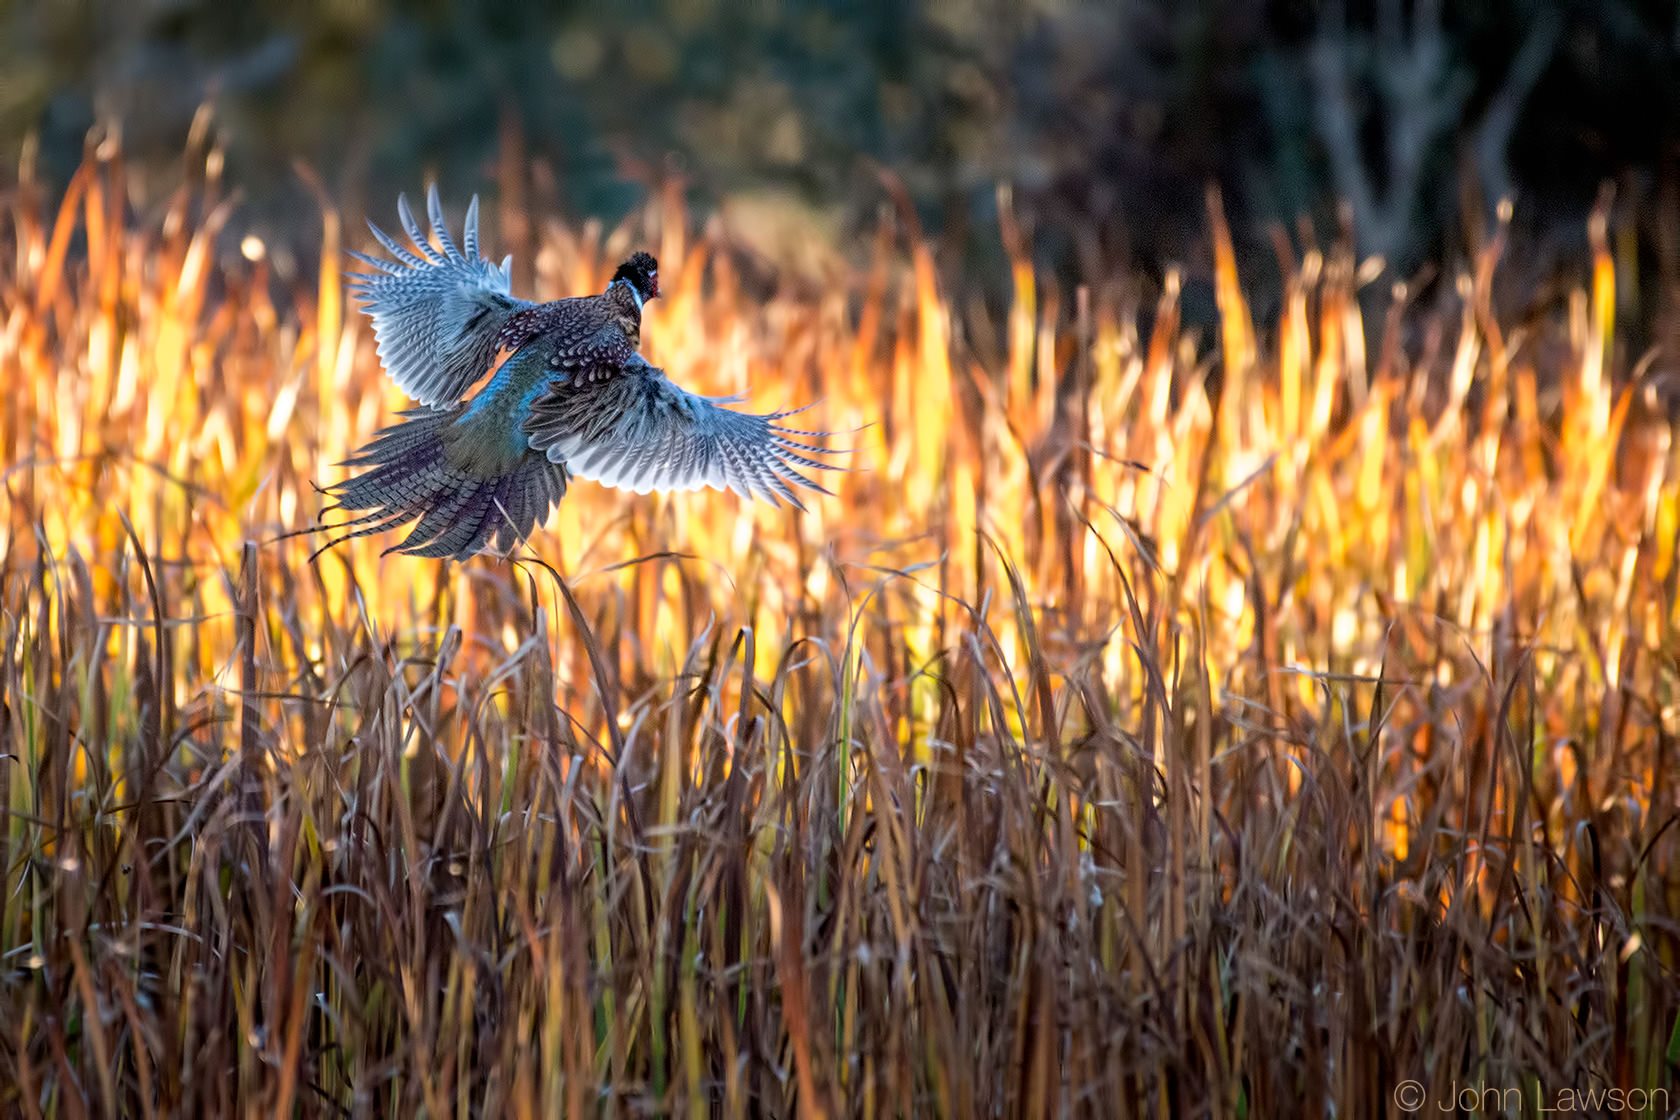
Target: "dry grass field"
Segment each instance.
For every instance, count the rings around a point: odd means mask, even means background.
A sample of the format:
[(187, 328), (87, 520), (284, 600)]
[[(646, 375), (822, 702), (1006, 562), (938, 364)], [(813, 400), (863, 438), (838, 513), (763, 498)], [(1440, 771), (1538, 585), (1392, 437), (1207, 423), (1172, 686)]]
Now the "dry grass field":
[(1647, 368), (1618, 331), (1613, 238), (1594, 220), (1595, 266), (1512, 323), (1494, 313), (1500, 232), (1445, 297), (1419, 304), (1339, 243), (1280, 250), (1286, 295), (1276, 321), (1255, 321), (1216, 199), (1209, 198), (1219, 330), (1183, 327), (1177, 274), (1151, 289), (1125, 276), (1075, 292), (1034, 273), (1029, 233), (1000, 198), (1014, 297), (1001, 315), (940, 269), (914, 221), (888, 211), (860, 269), (764, 299), (714, 225), (697, 227), (672, 190), (616, 229), (575, 228), (487, 199), (489, 248), (517, 250), (543, 298), (596, 290), (628, 247), (657, 252), (667, 298), (650, 307), (645, 351), (690, 389), (750, 393), (757, 410), (804, 402), (857, 453), (804, 515), (713, 493), (641, 498), (578, 482), (524, 557), (454, 565), (379, 555), (394, 535), (311, 554), (318, 481), (401, 405), (342, 286), (340, 250), (369, 242), (324, 203), (319, 282), (273, 283), (275, 248), (216, 248), (234, 200), (214, 152), (191, 151), (177, 196), (131, 203), (120, 151), (106, 144), (51, 207), (25, 168), (0, 224), (0, 1114), (29, 1116), (1376, 1116), (1416, 1102), (1517, 1116), (1578, 1099), (1588, 1111), (1662, 1115), (1680, 1105), (1680, 747), (1680, 450)]

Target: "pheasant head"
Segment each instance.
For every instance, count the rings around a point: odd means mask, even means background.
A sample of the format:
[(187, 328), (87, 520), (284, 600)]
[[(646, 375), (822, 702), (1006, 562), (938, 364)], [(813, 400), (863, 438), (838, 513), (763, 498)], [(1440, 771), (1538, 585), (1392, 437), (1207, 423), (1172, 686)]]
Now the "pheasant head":
[(625, 285), (634, 297), (638, 312), (647, 300), (657, 298), (660, 294), (658, 279), (658, 267), (656, 259), (647, 252), (639, 251), (622, 263), (618, 268), (609, 287), (620, 284)]

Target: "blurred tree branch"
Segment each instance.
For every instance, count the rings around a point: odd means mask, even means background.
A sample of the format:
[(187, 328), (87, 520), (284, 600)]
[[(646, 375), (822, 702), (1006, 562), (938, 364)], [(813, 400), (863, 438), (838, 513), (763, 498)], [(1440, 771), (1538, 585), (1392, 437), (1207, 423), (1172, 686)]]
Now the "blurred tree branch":
[(1486, 203), (1490, 209), (1514, 193), (1507, 157), (1510, 140), (1524, 103), (1555, 54), (1562, 34), (1564, 21), (1560, 9), (1548, 5), (1543, 7), (1532, 22), (1502, 85), (1489, 103), (1474, 134), (1473, 149)]
[[(1357, 235), (1364, 250), (1392, 261), (1417, 248), (1414, 221), (1429, 161), (1455, 129), (1475, 82), (1472, 70), (1455, 57), (1438, 0), (1416, 0), (1407, 21), (1401, 0), (1381, 0), (1374, 32), (1350, 30), (1342, 6), (1327, 7), (1307, 55), (1314, 100), (1314, 121), (1329, 160), (1336, 189), (1353, 207)], [(1511, 193), (1513, 184), (1506, 158), (1510, 140), (1525, 101), (1554, 56), (1563, 28), (1562, 11), (1550, 4), (1540, 6), (1499, 87), (1468, 137), (1489, 206)], [(1374, 122), (1384, 142), (1377, 153), (1363, 139)], [(1360, 86), (1370, 91), (1365, 98), (1355, 93)]]
[[(1424, 166), (1437, 141), (1450, 129), (1471, 90), (1471, 75), (1453, 64), (1442, 25), (1439, 0), (1418, 0), (1407, 28), (1397, 0), (1383, 0), (1375, 36), (1352, 33), (1340, 4), (1329, 6), (1307, 55), (1315, 96), (1315, 120), (1330, 161), (1336, 189), (1353, 207), (1357, 234), (1366, 251), (1392, 260), (1407, 246)], [(1384, 139), (1381, 166), (1371, 167), (1360, 135), (1369, 111), (1379, 115)], [(1376, 101), (1368, 110), (1355, 99), (1351, 83), (1367, 77)]]

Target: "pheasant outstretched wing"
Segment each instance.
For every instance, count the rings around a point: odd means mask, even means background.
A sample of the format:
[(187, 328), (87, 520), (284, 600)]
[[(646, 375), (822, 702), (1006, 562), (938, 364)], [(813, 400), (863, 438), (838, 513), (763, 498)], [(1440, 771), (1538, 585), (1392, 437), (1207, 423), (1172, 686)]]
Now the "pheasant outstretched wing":
[(462, 250), (449, 235), (435, 185), (428, 190), (427, 206), (432, 232), (441, 247), (431, 246), (404, 197), (399, 197), (398, 212), (413, 247), (412, 251), (369, 221), (370, 230), (394, 260), (386, 260), (353, 251), (349, 254), (377, 271), (351, 274), (350, 290), (373, 321), (378, 353), (386, 372), (403, 392), (424, 406), (453, 405), (495, 362), (498, 335), (509, 317), (532, 304), (511, 297), (509, 258), (499, 267), (479, 255), (477, 196), (467, 208)]
[(778, 423), (792, 412), (750, 415), (721, 406), (737, 398), (704, 398), (681, 389), (639, 355), (631, 355), (616, 376), (597, 378), (576, 375), (559, 377), (533, 404), (523, 426), (532, 448), (545, 452), (550, 461), (564, 464), (569, 474), (639, 493), (712, 488), (777, 502), (782, 498), (803, 509), (794, 486), (829, 492), (804, 472), (845, 469), (816, 457), (838, 452), (810, 443), (831, 433), (789, 429)]

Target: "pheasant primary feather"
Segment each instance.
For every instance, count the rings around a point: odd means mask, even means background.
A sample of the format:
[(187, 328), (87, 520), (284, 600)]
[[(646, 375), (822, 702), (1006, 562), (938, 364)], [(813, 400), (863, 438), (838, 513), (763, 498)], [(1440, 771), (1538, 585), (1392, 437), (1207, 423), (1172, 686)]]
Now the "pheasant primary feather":
[[(413, 525), (394, 551), (459, 560), (488, 549), (506, 553), (527, 538), (561, 499), (572, 476), (638, 492), (713, 488), (802, 507), (795, 488), (823, 489), (806, 471), (840, 469), (818, 457), (835, 452), (816, 443), (830, 433), (784, 427), (789, 411), (756, 416), (724, 408), (734, 398), (706, 398), (683, 391), (637, 353), (642, 306), (658, 295), (657, 264), (646, 252), (631, 256), (602, 295), (535, 304), (511, 296), (509, 260), (497, 267), (478, 255), (477, 198), (468, 208), (462, 246), (452, 241), (434, 187), (426, 207), (438, 247), (430, 245), (404, 200), (398, 208), (413, 251), (373, 226), (374, 234), (395, 260), (355, 254), (378, 272), (356, 276), (354, 291), (373, 321), (380, 360), (396, 384), (419, 403), (342, 465), (366, 469), (327, 490), (336, 501), (323, 512), (344, 511), (359, 515), (333, 528), (347, 531), (333, 542)], [(471, 399), (461, 399), (505, 350), (512, 353)]]

